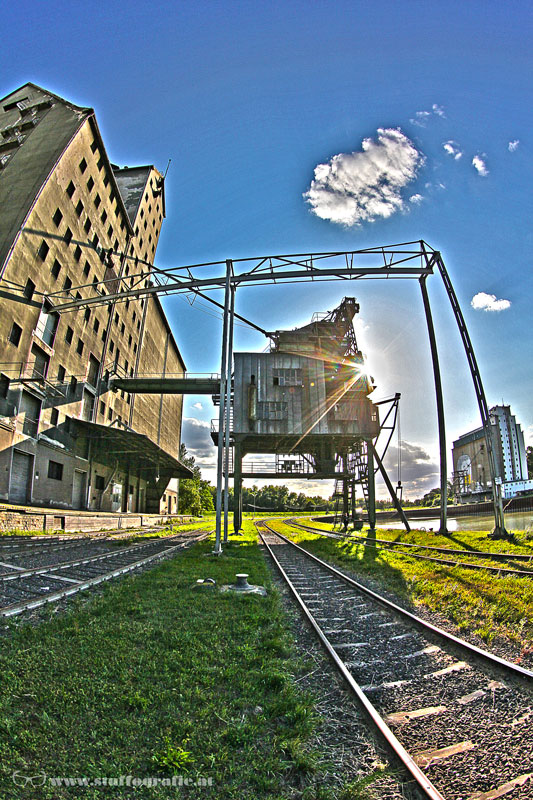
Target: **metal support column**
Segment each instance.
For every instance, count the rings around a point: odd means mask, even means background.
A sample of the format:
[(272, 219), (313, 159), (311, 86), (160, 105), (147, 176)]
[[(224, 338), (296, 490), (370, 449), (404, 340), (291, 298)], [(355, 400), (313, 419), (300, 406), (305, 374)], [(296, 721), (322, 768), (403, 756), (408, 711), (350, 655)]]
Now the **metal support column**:
[(239, 532), (242, 526), (242, 448), (239, 442), (235, 442), (234, 449), (234, 529), (235, 533)]
[(224, 466), (224, 531), (223, 540), (225, 544), (228, 540), (228, 522), (229, 500), (229, 455), (230, 443), (231, 409), (232, 381), (231, 376), (232, 371), (233, 349), (234, 312), (235, 300), (235, 287), (231, 287), (229, 326), (227, 361), (226, 386), (225, 409), (224, 444), (225, 461)]
[(369, 449), (369, 487), (370, 485), (370, 468), (371, 464), (370, 459), (370, 454), (372, 454), (377, 464), (389, 492), (394, 505), (405, 527), (406, 531), (410, 531), (411, 529), (404, 511), (399, 501), (392, 484), (385, 469), (381, 460), (378, 455), (373, 443), (369, 441), (368, 443)]
[(497, 538), (507, 538), (509, 535), (505, 527), (502, 497), (500, 492), (496, 489), (496, 465), (489, 411), (479, 370), (466, 324), (453, 287), (440, 253), (436, 251), (432, 254), (431, 265), (435, 262), (437, 266), (445, 287), (454, 313), (461, 337), (474, 384), (474, 388), (485, 435), (492, 487), (493, 506), (495, 525), (492, 535)]
[(448, 488), (447, 465), (445, 419), (441, 377), (436, 339), (428, 292), (426, 284), (426, 276), (422, 276), (419, 281), (422, 294), (430, 344), (435, 386), (438, 426), (440, 463), (440, 486), (441, 492), (439, 534), (447, 534), (447, 502)]
[(346, 452), (343, 452), (342, 457), (343, 472), (344, 474), (342, 483), (343, 489), (343, 507), (342, 511), (343, 517), (343, 521), (349, 514), (349, 478), (347, 477), (348, 467), (348, 457)]
[(222, 351), (221, 358), (220, 383), (219, 428), (218, 434), (217, 457), (216, 513), (215, 544), (214, 554), (219, 556), (222, 552), (221, 541), (221, 528), (223, 481), (223, 462), (224, 440), (225, 406), (227, 367), (228, 328), (231, 287), (231, 276), (232, 264), (229, 259), (226, 264), (225, 299), (223, 317)]
[(376, 526), (375, 484), (374, 453), (372, 444), (369, 440), (367, 443), (367, 478), (368, 484), (367, 503), (367, 507), (369, 526), (372, 531), (374, 531)]

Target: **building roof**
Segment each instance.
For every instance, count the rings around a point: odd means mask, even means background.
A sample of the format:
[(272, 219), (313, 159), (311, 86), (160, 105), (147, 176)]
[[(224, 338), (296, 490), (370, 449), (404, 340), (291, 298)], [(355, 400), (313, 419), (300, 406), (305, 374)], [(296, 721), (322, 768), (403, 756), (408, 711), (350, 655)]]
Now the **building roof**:
[[(157, 169), (152, 165), (119, 168), (115, 165), (111, 165), (132, 225), (133, 226), (151, 171)], [(154, 188), (154, 193), (162, 193), (163, 217), (165, 214), (164, 177), (159, 173), (158, 186)]]

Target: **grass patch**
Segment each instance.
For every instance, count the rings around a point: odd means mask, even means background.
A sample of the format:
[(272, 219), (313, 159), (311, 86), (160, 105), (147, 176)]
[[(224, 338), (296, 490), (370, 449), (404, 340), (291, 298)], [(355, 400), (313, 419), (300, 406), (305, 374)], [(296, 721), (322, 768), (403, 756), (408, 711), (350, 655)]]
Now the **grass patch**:
[[(167, 798), (173, 796), (273, 800), (333, 798), (339, 796), (320, 784), (321, 759), (308, 744), (317, 723), (313, 698), (294, 681), (306, 668), (295, 656), (278, 593), (270, 586), (269, 573), (257, 544), (252, 522), (245, 522), (246, 534), (217, 558), (211, 556), (212, 541), (202, 542), (150, 571), (108, 586), (99, 597), (77, 601), (70, 613), (56, 616), (48, 609), (41, 625), (16, 628), (4, 639), (0, 662), (1, 685), (0, 696), (0, 798), (58, 800), (65, 798)], [(49, 776), (69, 776), (89, 779), (159, 776), (163, 782), (179, 775), (185, 784), (178, 790), (167, 785), (131, 787), (50, 785)], [(197, 578), (214, 577), (218, 585), (233, 582), (237, 572), (248, 572), (250, 582), (269, 586), (268, 597), (221, 594), (215, 589), (192, 589)], [(42, 786), (21, 786), (25, 776), (48, 775)], [(212, 786), (193, 787), (185, 783), (212, 780)]]
[[(281, 522), (272, 522), (272, 526), (315, 554), (341, 566), (374, 579), (414, 605), (422, 605), (452, 620), (461, 630), (479, 635), (488, 644), (498, 636), (512, 643), (524, 653), (529, 652), (533, 646), (533, 581), (531, 577), (508, 576), (502, 577), (492, 573), (436, 564), (412, 558), (395, 550), (372, 549), (357, 541), (357, 537), (345, 540), (336, 540), (287, 527)], [(445, 536), (413, 529), (410, 533), (378, 529), (375, 538), (415, 543), (463, 550), (467, 560), (469, 550), (533, 554), (533, 548), (524, 535), (516, 534), (514, 543), (487, 539), (487, 532), (473, 531), (461, 531)], [(488, 560), (484, 562), (494, 566), (509, 567), (508, 563)], [(445, 557), (428, 550), (416, 550), (417, 553)], [(519, 568), (528, 568), (527, 563), (513, 562)], [(370, 536), (366, 530), (363, 536)], [(484, 563), (478, 559), (474, 563)]]

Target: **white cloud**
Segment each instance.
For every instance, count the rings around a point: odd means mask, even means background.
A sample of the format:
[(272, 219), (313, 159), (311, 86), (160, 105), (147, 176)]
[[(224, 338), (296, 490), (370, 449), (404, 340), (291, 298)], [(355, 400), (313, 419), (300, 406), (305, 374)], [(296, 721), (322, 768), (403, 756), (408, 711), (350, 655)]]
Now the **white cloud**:
[(533, 446), (533, 425), (529, 425), (524, 431), (525, 442), (526, 446)]
[[(440, 479), (439, 467), (428, 452), (420, 445), (401, 440), (402, 483), (404, 496), (411, 498), (420, 497), (431, 489), (439, 485)], [(394, 482), (396, 474), (398, 461), (398, 446), (391, 443), (384, 461), (390, 479)], [(385, 497), (389, 496), (387, 491), (380, 486), (379, 495)]]
[(444, 107), (437, 105), (439, 104), (433, 104), (432, 106), (432, 110), (434, 114), (441, 117), (445, 117)]
[(192, 405), (192, 408), (194, 408), (198, 410), (203, 410), (203, 406), (201, 402), (197, 402)]
[(216, 464), (216, 451), (210, 435), (210, 424), (192, 417), (184, 417), (182, 425), (182, 440), (186, 447), (189, 454), (194, 456), (199, 467), (214, 467)]
[(509, 141), (508, 146), (508, 150), (511, 152), (515, 152), (518, 147), (520, 142), (521, 141), (517, 139), (515, 140)]
[(386, 218), (396, 212), (405, 209), (401, 189), (416, 178), (418, 169), (424, 161), (424, 157), (400, 129), (377, 129), (377, 141), (369, 138), (362, 140), (362, 151), (335, 155), (328, 163), (317, 165), (314, 171), (314, 178), (309, 189), (303, 195), (315, 216), (346, 226), (352, 226), (381, 217)]
[(424, 200), (423, 196), (417, 193), (418, 194), (414, 194), (409, 197), (409, 202), (413, 204), (418, 205)]
[(443, 149), (451, 156), (456, 160), (460, 159), (463, 154), (458, 143), (452, 140), (449, 140), (443, 143)]
[(478, 310), (498, 312), (510, 308), (511, 302), (506, 299), (497, 299), (495, 295), (483, 292), (479, 292), (471, 299), (471, 305), (474, 309)]
[(426, 127), (427, 121), (431, 117), (431, 113), (426, 111), (417, 111), (414, 118), (411, 118), (410, 121), (411, 123), (420, 127)]
[(485, 156), (477, 155), (472, 158), (472, 164), (479, 174), (484, 177), (488, 175), (489, 171), (486, 165)]

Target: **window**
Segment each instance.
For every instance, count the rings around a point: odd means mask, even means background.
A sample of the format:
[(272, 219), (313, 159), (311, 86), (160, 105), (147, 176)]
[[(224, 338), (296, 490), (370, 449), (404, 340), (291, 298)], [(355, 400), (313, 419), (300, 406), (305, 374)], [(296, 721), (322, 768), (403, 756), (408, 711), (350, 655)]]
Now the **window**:
[(0, 398), (6, 399), (8, 395), (10, 380), (6, 375), (0, 373)]
[(97, 193), (94, 199), (94, 205), (96, 209), (98, 209), (101, 203), (101, 199), (99, 194)]
[(56, 258), (51, 269), (51, 273), (55, 280), (58, 276), (61, 270), (61, 265), (60, 263)]
[(74, 332), (71, 326), (67, 326), (67, 329), (65, 335), (65, 341), (70, 345), (73, 339), (73, 334)]
[(50, 418), (50, 424), (53, 426), (57, 425), (59, 416), (59, 413), (57, 408), (53, 408), (51, 411)]
[(67, 276), (65, 279), (63, 287), (63, 291), (68, 292), (69, 292), (72, 286), (72, 280)]
[(115, 314), (114, 320), (115, 324), (117, 324), (118, 326), (119, 320), (119, 315), (117, 311)]
[(108, 420), (111, 420), (112, 418), (112, 408), (110, 407), (109, 406), (107, 414)]
[(24, 297), (28, 300), (31, 300), (35, 291), (35, 285), (31, 279), (28, 279), (24, 288), (23, 293)]
[(86, 260), (85, 263), (83, 271), (84, 276), (88, 277), (90, 270), (90, 264), (88, 260)]
[(132, 335), (130, 334), (128, 338), (128, 346), (130, 346), (131, 348), (132, 340)]
[(100, 325), (98, 318), (95, 318), (93, 322), (93, 330), (96, 334), (98, 332)]
[(75, 187), (72, 181), (71, 180), (66, 190), (66, 192), (69, 198), (72, 198), (75, 191)]
[(50, 304), (45, 302), (42, 307), (35, 331), (36, 335), (49, 346), (52, 346), (55, 338), (55, 336), (59, 322), (59, 315), (57, 312), (53, 312)]
[(76, 394), (77, 388), (77, 384), (78, 382), (75, 376), (71, 376), (69, 390), (69, 394), (74, 395)]
[(38, 251), (38, 257), (43, 261), (45, 260), (49, 252), (49, 247), (45, 240), (42, 240), (41, 244)]
[(107, 231), (108, 237), (111, 238), (113, 234), (113, 229), (111, 224), (110, 224)]
[(128, 360), (126, 358), (124, 368), (126, 373), (128, 372), (129, 364)]
[(68, 226), (63, 237), (64, 242), (68, 245), (69, 245), (72, 240), (73, 236), (71, 229)]
[(84, 343), (83, 340), (79, 339), (78, 340), (76, 350), (79, 355), (82, 355), (84, 347)]
[(87, 162), (85, 158), (83, 158), (79, 165), (80, 172), (83, 174), (86, 171), (87, 167)]
[(19, 344), (22, 332), (22, 328), (15, 322), (13, 322), (11, 330), (9, 336), (9, 342), (16, 346)]
[(89, 192), (91, 192), (94, 186), (94, 180), (90, 177), (87, 182), (87, 188)]
[(74, 252), (74, 258), (76, 262), (79, 262), (81, 257), (82, 251), (80, 246), (78, 245), (77, 245)]
[(103, 416), (105, 416), (106, 407), (104, 401), (100, 401), (99, 408), (99, 413)]
[(31, 356), (32, 372), (31, 377), (38, 380), (39, 379), (46, 378), (49, 365), (49, 356), (39, 347), (35, 344), (33, 344), (31, 350)]
[(91, 312), (89, 308), (87, 307), (84, 312), (84, 319), (87, 323), (89, 321), (91, 314)]
[(75, 209), (75, 211), (78, 217), (80, 217), (84, 209), (84, 206), (81, 200), (80, 200), (76, 206)]
[(113, 353), (115, 345), (114, 346), (114, 342), (111, 338), (109, 345), (110, 354), (111, 353)]
[(58, 382), (63, 383), (65, 379), (66, 372), (66, 368), (64, 366), (60, 365), (58, 369), (58, 372), (57, 376)]
[(98, 145), (96, 141), (97, 140), (93, 141), (90, 147), (93, 154), (95, 154), (98, 148)]
[(62, 463), (49, 460), (48, 469), (48, 478), (61, 481), (63, 473), (63, 465)]
[(52, 218), (54, 223), (56, 227), (60, 227), (59, 226), (63, 218), (63, 214), (59, 208), (57, 208)]
[(98, 491), (103, 491), (105, 488), (105, 480), (104, 476), (96, 475), (95, 478), (95, 489)]
[(84, 229), (87, 234), (90, 230), (92, 226), (92, 224), (89, 218), (87, 218), (84, 225)]
[(100, 218), (103, 224), (104, 223), (105, 223), (107, 219), (107, 213), (104, 208)]
[(124, 321), (121, 325), (121, 334), (124, 334), (125, 332), (125, 325)]
[(97, 162), (97, 167), (99, 171), (101, 170), (104, 165), (104, 159), (102, 155)]
[(258, 411), (258, 416), (260, 419), (275, 420), (282, 420), (287, 418), (288, 414), (288, 405), (286, 402), (270, 401), (260, 401), (257, 403)]
[(107, 174), (104, 176), (103, 183), (105, 187), (107, 187), (109, 183), (109, 179), (110, 180)]
[(273, 386), (302, 386), (302, 376), (300, 368), (275, 368), (272, 370), (273, 380)]

